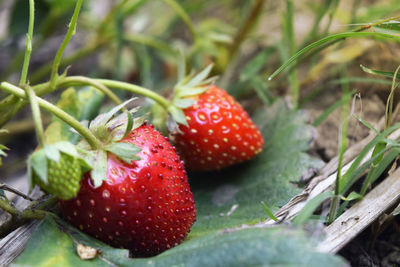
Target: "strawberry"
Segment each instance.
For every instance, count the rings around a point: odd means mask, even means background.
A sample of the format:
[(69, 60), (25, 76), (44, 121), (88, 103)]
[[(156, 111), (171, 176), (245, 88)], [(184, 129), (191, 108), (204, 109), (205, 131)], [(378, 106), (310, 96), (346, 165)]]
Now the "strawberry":
[(188, 124), (188, 126), (180, 125), (180, 131), (176, 134), (175, 141), (188, 169), (196, 171), (202, 171), (217, 170), (223, 168), (251, 159), (257, 154), (261, 152), (264, 144), (263, 138), (260, 132), (245, 110), (224, 90), (215, 86), (210, 86), (206, 91), (198, 96), (195, 104), (183, 110)]
[[(106, 153), (96, 159), (102, 159), (104, 155), (106, 161), (96, 166), (101, 160), (94, 160), (94, 168), (90, 173), (86, 173), (81, 183), (81, 189), (75, 199), (59, 202), (59, 207), (69, 222), (83, 231), (115, 247), (121, 247), (129, 249), (132, 255), (138, 257), (155, 255), (182, 242), (188, 233), (195, 220), (196, 212), (194, 201), (187, 179), (187, 175), (182, 162), (166, 138), (164, 137), (150, 125), (135, 122), (134, 129), (110, 146), (105, 144)], [(118, 119), (107, 122), (111, 116), (104, 116), (96, 119), (90, 129), (104, 140), (111, 140), (104, 131), (119, 132), (117, 127), (125, 125), (118, 123)], [(137, 147), (135, 155), (127, 157), (123, 150), (130, 147)], [(105, 172), (99, 183), (97, 175), (105, 165)]]
[[(207, 78), (213, 66), (209, 66), (196, 75), (190, 74), (186, 77), (180, 79), (180, 81), (174, 88), (174, 94), (171, 105), (168, 110), (171, 116), (168, 126), (171, 136), (185, 162), (187, 169), (194, 171), (207, 171), (218, 170), (250, 159), (262, 151), (264, 143), (262, 135), (247, 113), (233, 97), (229, 95), (226, 91), (211, 84), (216, 78), (215, 77)], [(179, 73), (185, 73), (184, 69)]]

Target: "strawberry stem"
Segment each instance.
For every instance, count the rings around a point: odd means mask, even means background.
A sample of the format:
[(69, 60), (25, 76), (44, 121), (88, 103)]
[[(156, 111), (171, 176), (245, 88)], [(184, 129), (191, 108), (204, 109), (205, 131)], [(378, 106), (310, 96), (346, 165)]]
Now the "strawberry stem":
[(105, 79), (93, 79), (96, 81), (106, 86), (121, 89), (133, 93), (145, 96), (153, 100), (162, 106), (163, 106), (167, 111), (172, 104), (171, 103), (171, 102), (164, 97), (155, 92), (143, 87), (136, 85), (124, 82)]
[(45, 139), (42, 121), (40, 111), (39, 105), (37, 101), (36, 95), (33, 89), (29, 85), (25, 85), (24, 87), (26, 95), (28, 96), (28, 100), (29, 100), (32, 112), (32, 115), (34, 123), (36, 133), (39, 145), (39, 146), (43, 148), (45, 144)]
[(55, 87), (58, 76), (58, 70), (62, 57), (63, 54), (68, 44), (72, 37), (76, 32), (76, 27), (77, 21), (82, 4), (83, 0), (77, 0), (74, 12), (70, 22), (68, 26), (68, 31), (59, 49), (53, 62), (50, 80), (50, 88), (54, 88)]
[(25, 53), (23, 65), (21, 74), (20, 83), (21, 86), (26, 84), (27, 75), (28, 71), (29, 63), (32, 50), (33, 29), (34, 27), (34, 0), (29, 0), (30, 11), (29, 14), (29, 22), (28, 31), (25, 44), (26, 50), (25, 48)]
[(27, 36), (25, 44), (25, 52), (24, 61), (21, 74), (20, 84), (22, 88), (24, 88), (29, 101), (30, 102), (35, 129), (40, 147), (44, 147), (44, 133), (40, 111), (40, 109), (36, 100), (36, 96), (34, 90), (26, 82), (31, 53), (32, 51), (32, 45), (34, 22), (34, 0), (29, 0), (30, 13), (29, 14), (29, 23)]
[[(89, 144), (93, 149), (102, 149), (102, 143), (86, 128), (78, 121), (73, 117), (61, 109), (54, 105), (46, 101), (39, 97), (35, 97), (39, 105), (61, 119), (77, 131), (80, 135), (84, 137)], [(25, 93), (22, 89), (7, 82), (0, 83), (0, 88), (12, 94), (17, 96), (17, 97), (26, 99), (27, 97)]]
[(66, 77), (59, 80), (57, 85), (57, 89), (59, 88), (78, 85), (89, 85), (97, 89), (103, 93), (112, 101), (117, 105), (120, 105), (122, 102), (122, 100), (106, 86), (99, 82), (94, 79), (89, 78), (84, 76), (69, 76), (71, 77)]

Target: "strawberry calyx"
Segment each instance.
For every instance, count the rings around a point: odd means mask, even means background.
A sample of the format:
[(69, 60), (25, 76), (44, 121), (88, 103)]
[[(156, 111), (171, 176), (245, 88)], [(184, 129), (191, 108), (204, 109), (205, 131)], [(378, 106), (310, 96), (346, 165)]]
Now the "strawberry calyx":
[(79, 151), (84, 159), (87, 161), (92, 168), (90, 172), (93, 184), (95, 188), (99, 187), (106, 178), (107, 170), (107, 153), (109, 152), (113, 154), (123, 161), (129, 164), (140, 159), (137, 155), (141, 150), (138, 146), (128, 143), (119, 142), (129, 134), (133, 130), (139, 127), (144, 123), (145, 119), (144, 117), (133, 118), (132, 114), (136, 112), (139, 108), (134, 108), (130, 110), (126, 110), (122, 113), (118, 114), (126, 105), (137, 98), (132, 98), (115, 107), (108, 112), (99, 115), (89, 123), (84, 121), (84, 125), (102, 142), (102, 148), (93, 151), (86, 140), (82, 139), (78, 145)]
[[(175, 85), (174, 90), (174, 94), (171, 103), (173, 104), (167, 109), (171, 115), (171, 120), (168, 121), (168, 127), (171, 132), (179, 131), (179, 128), (177, 124), (182, 124), (188, 126), (183, 110), (194, 105), (196, 101), (197, 96), (205, 92), (215, 81), (218, 78), (215, 76), (208, 78), (214, 64), (207, 65), (207, 67), (197, 74), (193, 72), (183, 78)], [(184, 70), (180, 72), (184, 72)]]

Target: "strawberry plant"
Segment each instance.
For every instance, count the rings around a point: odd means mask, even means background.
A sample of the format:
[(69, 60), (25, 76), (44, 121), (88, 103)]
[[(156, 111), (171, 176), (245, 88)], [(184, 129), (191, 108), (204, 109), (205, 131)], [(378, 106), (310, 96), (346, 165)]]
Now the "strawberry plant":
[[(393, 8), (381, 8), (374, 13), (374, 4), (366, 4), (362, 15), (357, 8), (359, 0), (350, 5), (333, 1), (312, 2), (302, 9), (303, 2), (232, 1), (122, 0), (117, 1), (49, 0), (17, 0), (12, 4), (0, 2), (0, 20), (5, 25), (0, 30), (0, 73), (0, 175), (12, 177), (0, 182), (0, 253), (0, 265), (29, 266), (263, 266), (275, 265), (316, 266), (347, 266), (342, 258), (325, 252), (338, 252), (339, 245), (328, 240), (344, 240), (347, 235), (332, 236), (339, 226), (347, 229), (355, 220), (364, 226), (364, 214), (348, 215), (375, 187), (384, 177), (395, 171), (398, 152), (396, 113), (394, 94), (397, 85), (398, 72), (379, 71), (361, 67), (366, 72), (392, 78), (392, 82), (370, 79), (377, 84), (393, 85), (387, 101), (383, 128), (373, 125), (357, 114), (357, 99), (348, 105), (356, 91), (350, 85), (365, 82), (364, 78), (350, 76), (353, 61), (373, 46), (372, 42), (354, 41), (354, 37), (399, 41), (398, 17), (379, 19), (393, 13)], [(352, 116), (377, 135), (346, 152), (347, 146), (360, 136), (348, 138)], [(327, 133), (339, 132), (336, 162), (321, 143)], [(316, 135), (340, 106), (343, 112), (336, 118), (337, 128)], [(306, 34), (296, 14), (315, 16), (313, 25)], [(350, 24), (348, 31), (330, 34), (331, 25)], [(378, 202), (377, 209), (367, 213), (377, 217), (389, 210)], [(371, 238), (372, 243), (386, 224), (381, 224)], [(356, 28), (350, 25), (373, 20), (377, 20)], [(16, 183), (15, 168), (24, 174)], [(17, 246), (8, 246), (16, 240), (25, 240)], [(391, 196), (390, 208), (396, 204)], [(345, 40), (341, 46), (331, 46)], [(313, 109), (322, 107), (320, 114)], [(348, 154), (357, 150), (359, 155)]]

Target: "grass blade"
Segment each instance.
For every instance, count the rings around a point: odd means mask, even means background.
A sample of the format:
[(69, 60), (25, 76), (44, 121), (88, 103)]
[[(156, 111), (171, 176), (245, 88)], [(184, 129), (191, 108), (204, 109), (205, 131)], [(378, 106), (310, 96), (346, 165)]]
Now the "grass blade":
[(313, 214), (315, 210), (319, 207), (322, 202), (329, 198), (331, 198), (335, 195), (333, 191), (327, 191), (329, 192), (324, 192), (316, 196), (308, 202), (298, 214), (291, 222), (295, 225), (302, 225), (306, 223)]
[(317, 41), (307, 46), (299, 51), (293, 56), (288, 60), (272, 74), (268, 78), (268, 80), (271, 80), (288, 67), (290, 67), (302, 56), (313, 49), (323, 45), (329, 42), (334, 41), (342, 40), (351, 37), (362, 37), (360, 38), (369, 37), (373, 37), (388, 38), (393, 39), (400, 42), (400, 36), (385, 33), (369, 32), (344, 32), (346, 33), (341, 33), (328, 36)]

